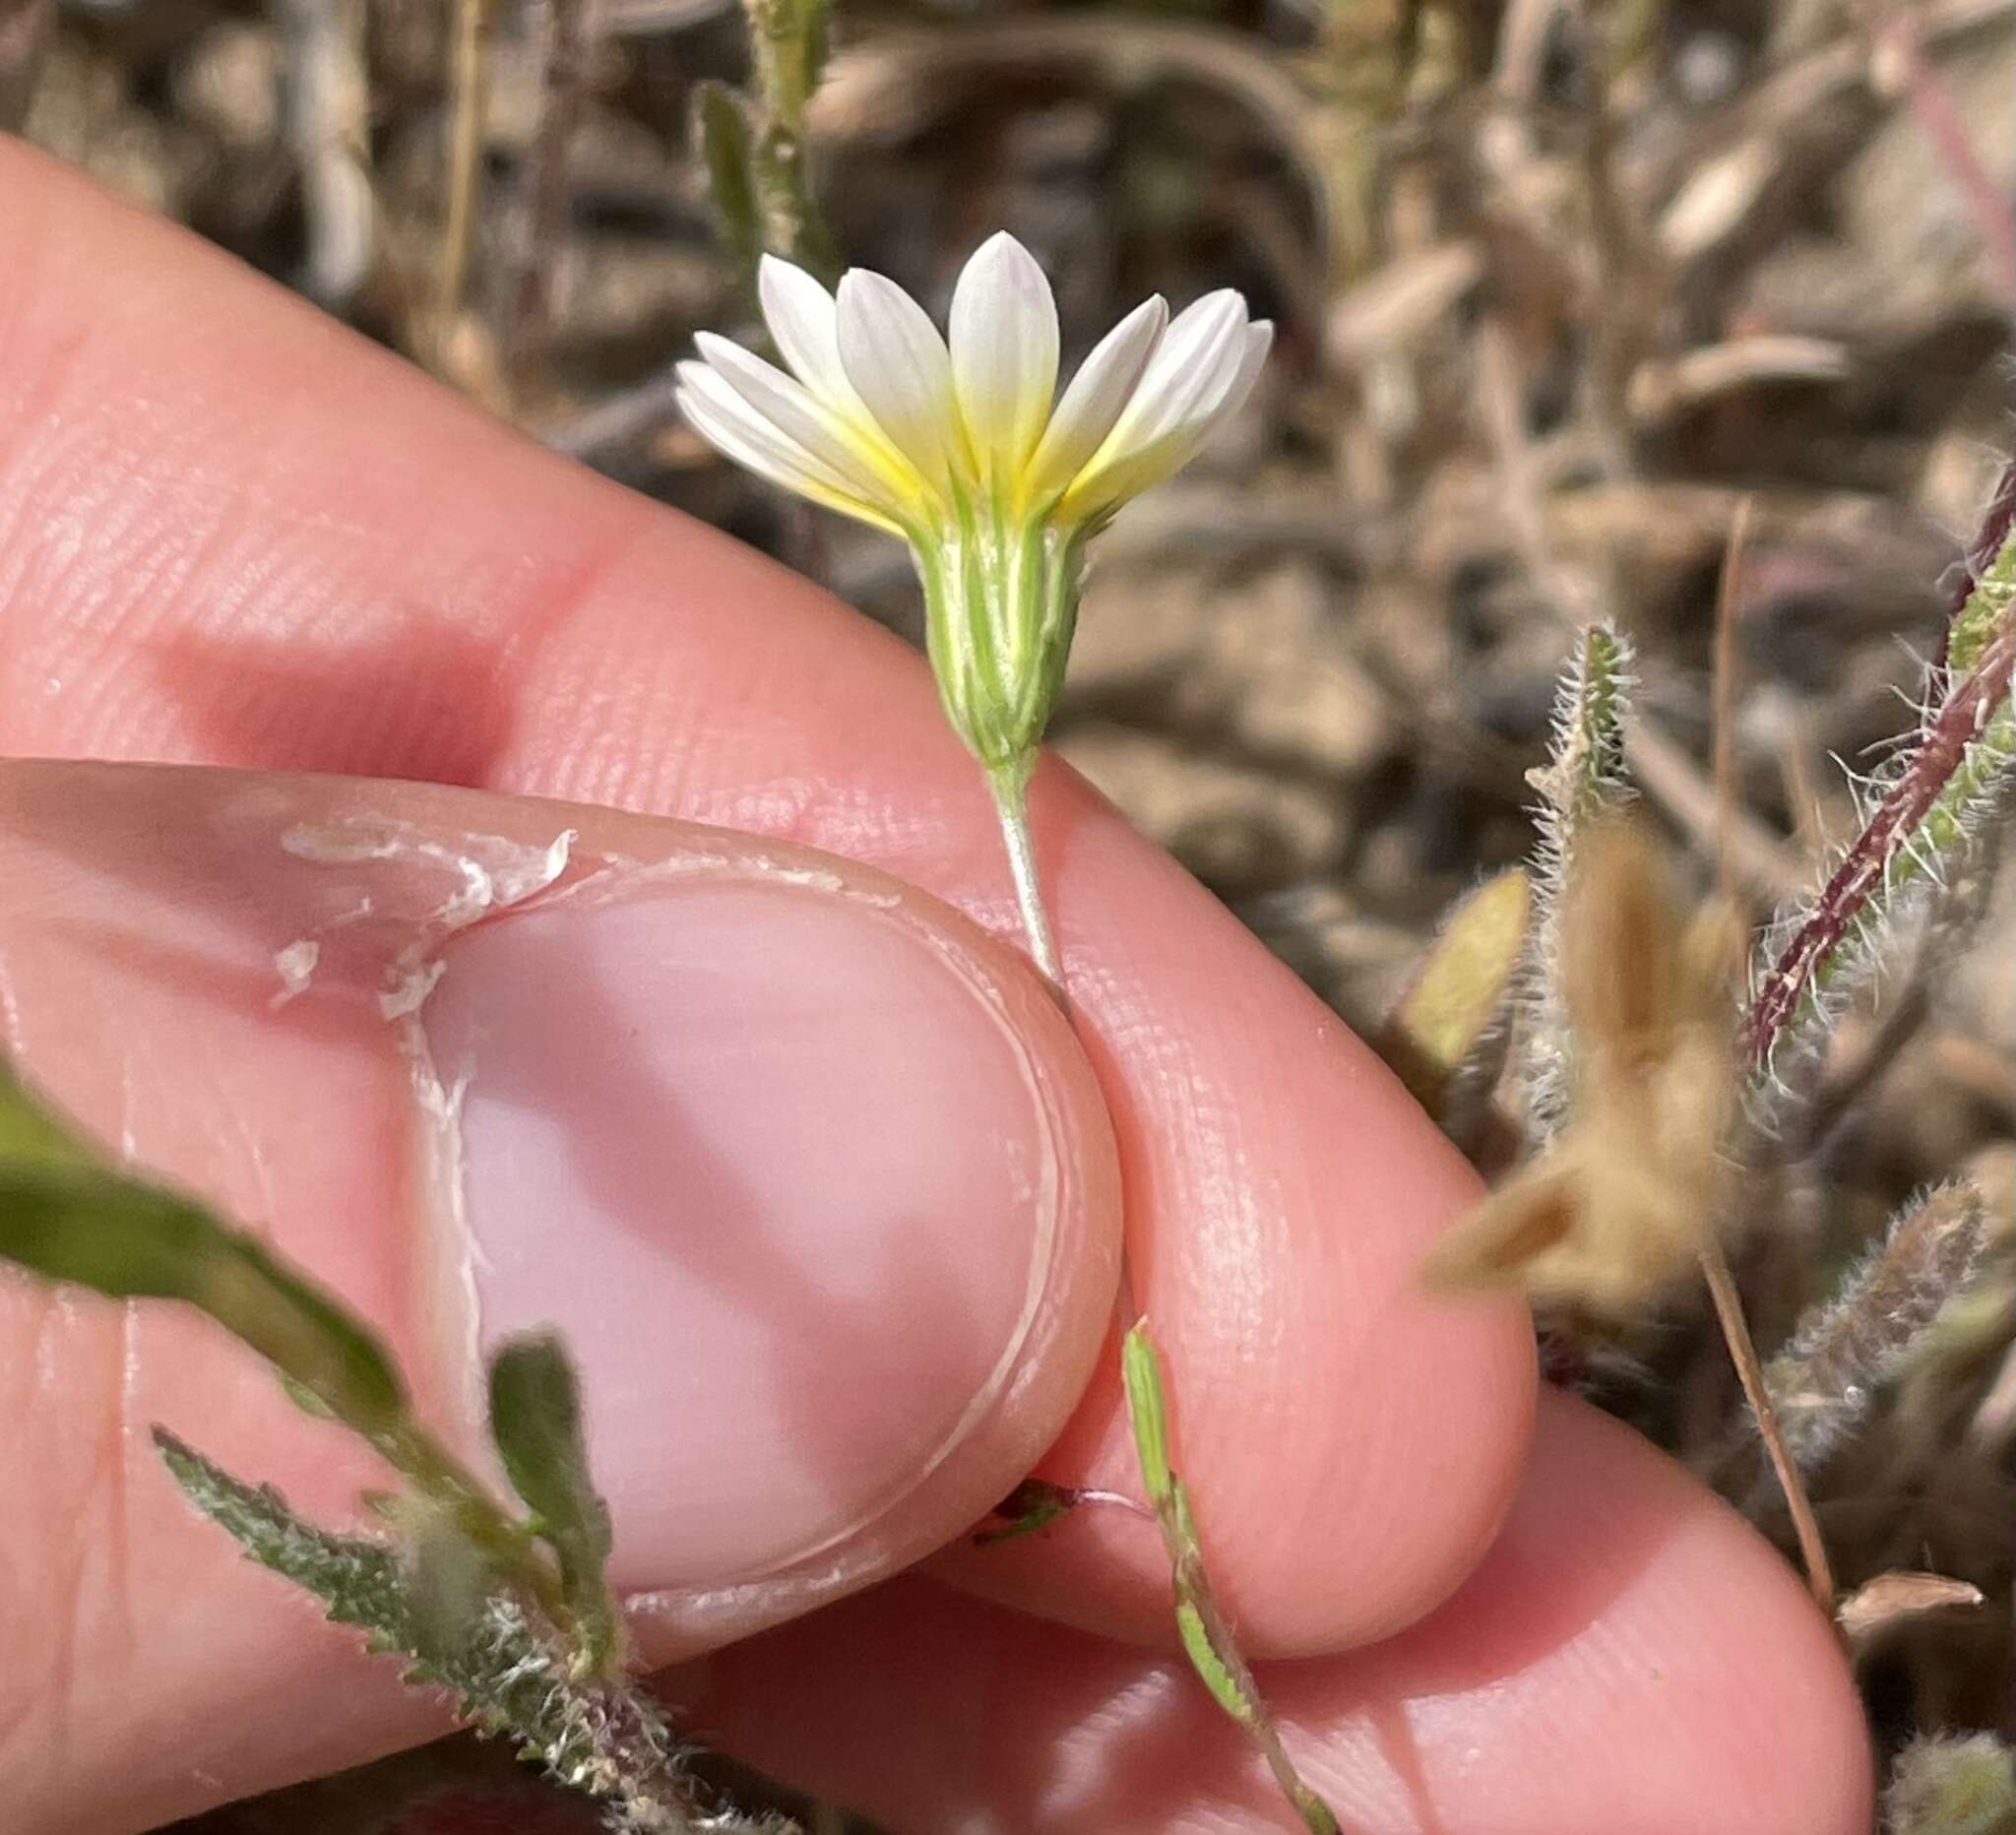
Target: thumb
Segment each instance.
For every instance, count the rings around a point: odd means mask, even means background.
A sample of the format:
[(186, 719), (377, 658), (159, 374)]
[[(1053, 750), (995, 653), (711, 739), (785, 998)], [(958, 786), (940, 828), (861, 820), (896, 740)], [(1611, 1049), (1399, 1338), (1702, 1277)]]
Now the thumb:
[[(516, 1330), (557, 1324), (580, 1364), (595, 1471), (615, 1516), (614, 1571), (651, 1661), (709, 1647), (860, 1587), (955, 1536), (1026, 1472), (1070, 1414), (1112, 1306), (1119, 1239), (1115, 1155), (1093, 1078), (1058, 1009), (1021, 961), (924, 893), (808, 851), (690, 824), (431, 787), (144, 766), (0, 765), (0, 990), (13, 1047), (31, 1076), (101, 1138), (263, 1232), (389, 1335), (430, 1419), (477, 1453), (481, 1350)], [(0, 1519), (0, 1724), (11, 1732), (10, 1827), (131, 1829), (426, 1733), (391, 1676), (184, 1506), (148, 1441), (158, 1420), (241, 1476), (275, 1482), (308, 1515), (340, 1524), (382, 1472), (338, 1430), (298, 1415), (266, 1369), (202, 1320), (169, 1307), (123, 1308), (0, 1273), (0, 1467), (30, 1476)]]

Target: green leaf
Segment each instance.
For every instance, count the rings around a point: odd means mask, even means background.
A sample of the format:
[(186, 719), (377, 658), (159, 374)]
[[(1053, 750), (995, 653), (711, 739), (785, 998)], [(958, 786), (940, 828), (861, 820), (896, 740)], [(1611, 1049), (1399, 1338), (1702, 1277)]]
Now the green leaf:
[[(1624, 773), (1624, 724), (1634, 683), (1632, 647), (1612, 625), (1597, 622), (1584, 628), (1557, 690), (1548, 767), (1535, 776), (1553, 817), (1566, 830), (1612, 807), (1629, 792)], [(1564, 853), (1572, 847), (1572, 835), (1564, 832), (1556, 840)]]
[(1566, 1119), (1573, 1077), (1574, 1045), (1562, 985), (1561, 920), (1581, 838), (1594, 822), (1620, 809), (1633, 794), (1624, 767), (1625, 725), (1634, 684), (1633, 652), (1627, 640), (1607, 622), (1585, 626), (1557, 687), (1547, 765), (1528, 775), (1543, 799), (1536, 813), (1541, 842), (1535, 855), (1529, 978), (1522, 1024), (1526, 1120), (1532, 1146), (1545, 1145)]
[(1227, 1714), (1241, 1725), (1250, 1725), (1255, 1718), (1255, 1707), (1242, 1690), (1236, 1677), (1216, 1649), (1201, 1614), (1194, 1604), (1184, 1599), (1175, 1606), (1175, 1616), (1180, 1639), (1191, 1664), (1216, 1701)]
[(2006, 537), (1983, 570), (1954, 618), (1948, 644), (1947, 668), (1956, 681), (1974, 666), (2016, 607), (2016, 536)]
[(362, 1627), (376, 1653), (405, 1655), (409, 1683), (449, 1689), (462, 1722), (487, 1735), (506, 1737), (559, 1781), (618, 1807), (622, 1828), (663, 1832), (763, 1828), (787, 1835), (787, 1823), (753, 1824), (701, 1801), (682, 1746), (650, 1697), (628, 1684), (572, 1677), (555, 1655), (552, 1637), (535, 1628), (518, 1599), (501, 1592), (478, 1598), (475, 1610), (444, 1620), (447, 1636), (433, 1644), (416, 1609), (414, 1565), (383, 1542), (330, 1534), (296, 1516), (274, 1487), (247, 1486), (157, 1425), (153, 1436), (172, 1475), (196, 1507), (229, 1533), (251, 1558), (316, 1595), (333, 1621)]
[(1133, 1436), (1149, 1500), (1160, 1513), (1172, 1504), (1174, 1491), (1167, 1447), (1166, 1405), (1159, 1357), (1144, 1318), (1130, 1329), (1123, 1343), (1122, 1373), (1129, 1405)]
[(250, 1558), (317, 1596), (333, 1620), (371, 1631), (376, 1648), (411, 1650), (411, 1623), (397, 1556), (389, 1546), (370, 1539), (331, 1535), (291, 1513), (279, 1491), (270, 1486), (251, 1487), (231, 1477), (164, 1428), (156, 1425), (152, 1436), (171, 1475), (196, 1507), (232, 1537)]
[(264, 1356), (340, 1419), (367, 1434), (385, 1433), (405, 1415), (405, 1396), (397, 1374), (375, 1336), (327, 1296), (283, 1265), (253, 1235), (220, 1223), (201, 1202), (122, 1171), (27, 1090), (13, 1073), (0, 1068), (0, 1256), (52, 1281), (80, 1284), (113, 1298), (169, 1298), (197, 1306)]
[(763, 249), (762, 214), (755, 171), (754, 134), (744, 100), (722, 82), (710, 79), (697, 85), (693, 116), (695, 149), (707, 174), (711, 196), (725, 238), (743, 266), (752, 268)]
[(57, 1168), (97, 1166), (104, 1164), (104, 1156), (89, 1144), (67, 1121), (60, 1119), (48, 1106), (33, 1098), (10, 1066), (0, 1061), (0, 1161), (12, 1165)]
[(606, 1583), (605, 1566), (612, 1540), (608, 1511), (590, 1477), (575, 1372), (556, 1334), (542, 1331), (508, 1341), (491, 1360), (489, 1375), (490, 1428), (511, 1483), (535, 1515), (534, 1529), (553, 1548), (561, 1567), (563, 1596), (579, 1629), (589, 1670), (608, 1669), (616, 1651), (620, 1620)]
[(1077, 1506), (1080, 1494), (1071, 1488), (1037, 1479), (1024, 1480), (991, 1513), (999, 1521), (975, 1533), (973, 1539), (976, 1546), (993, 1546), (1029, 1535), (1051, 1525)]

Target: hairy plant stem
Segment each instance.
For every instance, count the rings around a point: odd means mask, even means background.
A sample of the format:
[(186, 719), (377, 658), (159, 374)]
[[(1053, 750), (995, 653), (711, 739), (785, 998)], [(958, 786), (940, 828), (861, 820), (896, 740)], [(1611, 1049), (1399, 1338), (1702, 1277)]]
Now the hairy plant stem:
[(1758, 985), (1744, 1029), (1744, 1046), (1752, 1071), (1766, 1070), (1774, 1047), (1793, 1022), (1827, 992), (1844, 965), (1844, 942), (1872, 915), (1875, 904), (1935, 871), (1929, 854), (1943, 854), (1964, 839), (1967, 811), (2016, 754), (2016, 721), (2008, 704), (2012, 673), (2016, 671), (2016, 632), (2005, 631), (1990, 643), (1972, 671), (1936, 706), (1909, 762), (1888, 789), (1803, 919)]
[(1962, 858), (2016, 758), (2016, 711), (2011, 702), (2012, 676), (2016, 676), (2016, 460), (2005, 466), (1966, 557), (1916, 742), (1884, 784), (1859, 832), (1759, 978), (1743, 1030), (1744, 1050), (1754, 1078), (1769, 1079), (1774, 1051), (1798, 1023), (1826, 1010), (1826, 997), (1844, 981), (1844, 970), (1868, 956), (1852, 946), (1895, 906), (1895, 896), (1927, 879), (1943, 885), (1942, 871)]
[(1830, 1562), (1805, 1485), (1788, 1446), (1743, 1311), (1737, 1286), (1720, 1244), (1711, 1236), (1701, 1251), (1700, 1262), (1730, 1354), (1787, 1503), (1811, 1593), (1821, 1610), (1831, 1617), (1835, 1607), (1835, 1586)]
[(807, 109), (820, 82), (827, 56), (826, 23), (831, 0), (742, 0), (749, 30), (755, 91), (760, 100), (760, 119), (751, 167), (764, 246), (830, 280), (840, 268), (833, 237), (813, 197), (807, 161)]
[(172, 1475), (192, 1503), (234, 1539), (246, 1555), (319, 1598), (331, 1621), (362, 1629), (372, 1653), (407, 1658), (407, 1682), (451, 1693), (460, 1719), (486, 1737), (505, 1738), (563, 1784), (609, 1805), (613, 1827), (630, 1835), (696, 1835), (703, 1830), (762, 1828), (783, 1835), (788, 1824), (754, 1824), (707, 1805), (685, 1764), (690, 1752), (651, 1697), (627, 1677), (583, 1675), (528, 1603), (508, 1593), (491, 1593), (473, 1616), (442, 1635), (416, 1613), (407, 1567), (398, 1549), (375, 1539), (332, 1534), (295, 1515), (276, 1489), (239, 1481), (158, 1425), (153, 1436)]

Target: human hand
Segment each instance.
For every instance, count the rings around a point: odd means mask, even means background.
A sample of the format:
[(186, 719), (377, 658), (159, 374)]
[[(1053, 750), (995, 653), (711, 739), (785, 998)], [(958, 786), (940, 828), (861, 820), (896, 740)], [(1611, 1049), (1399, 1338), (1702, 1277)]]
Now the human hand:
[[(530, 446), (218, 255), (19, 148), (0, 147), (0, 741), (10, 754), (336, 773), (318, 781), (54, 763), (0, 768), (0, 984), (11, 1051), (87, 1125), (247, 1220), (385, 1327), (438, 1420), (470, 1429), (468, 1335), (557, 1321), (581, 1362), (640, 1646), (725, 1748), (907, 1829), (1219, 1830), (1280, 1823), (1264, 1776), (1167, 1646), (1167, 1575), (1154, 1531), (1122, 1511), (1083, 1510), (1038, 1539), (941, 1553), (927, 1574), (874, 1583), (948, 1544), (1034, 1464), (1060, 1482), (1135, 1487), (1108, 1334), (1119, 1237), (1170, 1366), (1178, 1444), (1223, 1595), (1262, 1675), (1311, 1783), (1371, 1835), (1855, 1835), (1869, 1819), (1861, 1720), (1838, 1651), (1791, 1571), (1730, 1512), (1619, 1425), (1535, 1387), (1525, 1319), (1510, 1305), (1431, 1301), (1415, 1277), (1427, 1242), (1474, 1195), (1472, 1176), (1358, 1044), (1209, 898), (1061, 769), (1045, 771), (1035, 803), (1083, 1048), (997, 930), (1013, 913), (988, 804), (905, 648), (767, 561)], [(146, 1440), (156, 1419), (327, 1521), (346, 1516), (372, 1468), (199, 1320), (119, 1308), (0, 1280), (0, 1446), (13, 1481), (0, 1533), (0, 1791), (20, 1831), (126, 1830), (427, 1736), (430, 1712), (183, 1505)], [(378, 1008), (383, 969), (447, 964), (413, 1022)]]

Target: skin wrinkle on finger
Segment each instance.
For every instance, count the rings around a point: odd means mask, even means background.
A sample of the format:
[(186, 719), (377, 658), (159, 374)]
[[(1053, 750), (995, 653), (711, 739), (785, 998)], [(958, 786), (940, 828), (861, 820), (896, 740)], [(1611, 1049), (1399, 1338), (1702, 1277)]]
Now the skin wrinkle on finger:
[[(88, 187), (11, 152), (1, 172), (64, 192), (65, 209), (43, 213), (39, 294), (21, 302), (15, 337), (31, 353), (78, 317), (68, 304), (176, 270), (144, 326), (114, 319), (68, 367), (55, 416), (74, 418), (59, 467), (38, 449), (40, 424), (0, 424), (0, 517), (34, 584), (1, 608), (20, 666), (0, 708), (0, 741), (19, 749), (451, 777), (749, 827), (861, 858), (997, 922), (1013, 906), (985, 791), (940, 719), (927, 671), (909, 649), (760, 557), (528, 445), (170, 230), (99, 205)], [(1382, 1633), (1443, 1598), (1473, 1562), (1510, 1496), (1534, 1397), (1530, 1331), (1509, 1301), (1430, 1301), (1412, 1280), (1421, 1252), (1476, 1186), (1388, 1075), (1229, 916), (1065, 771), (1049, 766), (1033, 789), (1033, 820), (1081, 1021), (1123, 1144), (1132, 1256), (1169, 1358), (1187, 1467), (1214, 1516), (1222, 1588), (1254, 1651), (1313, 1651)], [(1166, 1576), (1151, 1542), (1088, 1521), (1042, 1551), (1001, 1550), (984, 1582), (1031, 1605), (1137, 1636), (1164, 1634)], [(172, 570), (171, 605), (79, 604), (38, 532), (88, 514), (97, 475), (137, 479), (153, 504), (147, 556), (115, 541), (94, 579), (129, 563)], [(1135, 1482), (1116, 1385), (1102, 1378), (1045, 1473), (1108, 1487)], [(177, 392), (178, 431), (122, 425), (101, 407), (167, 386)], [(521, 622), (536, 628), (530, 665), (512, 646)], [(120, 677), (117, 701), (94, 693), (92, 672)], [(1315, 1530), (1341, 1564), (1312, 1566)]]
[[(1117, 1261), (1117, 1200), (1102, 1109), (1060, 1014), (1027, 967), (924, 897), (875, 874), (775, 843), (674, 823), (414, 785), (277, 778), (210, 769), (0, 763), (0, 854), (14, 897), (0, 917), (0, 952), (16, 970), (32, 1073), (96, 1132), (130, 1114), (142, 1162), (194, 1184), (300, 1259), (388, 1330), (429, 1416), (477, 1453), (463, 1307), (427, 1297), (409, 1171), (429, 1120), (414, 1109), (415, 1044), (432, 1007), (457, 985), (456, 951), (529, 920), (745, 886), (818, 910), (856, 912), (1014, 1061), (1030, 1109), (1043, 1152), (1030, 1162), (1038, 1182), (982, 1212), (995, 1232), (1031, 1206), (1013, 1325), (933, 1455), (906, 1482), (822, 1538), (818, 1554), (714, 1595), (641, 1601), (639, 1654), (681, 1655), (867, 1582), (956, 1535), (1025, 1472), (1079, 1394), (1109, 1310)], [(98, 1395), (88, 1419), (178, 1426), (228, 1467), (275, 1483), (311, 1517), (341, 1527), (383, 1474), (346, 1433), (297, 1415), (263, 1366), (178, 1307), (140, 1307), (129, 1353), (118, 1308), (0, 1275), (0, 1390), (17, 1404), (2, 1420), (40, 1480), (0, 1538), (0, 1574), (31, 1572), (42, 1541), (75, 1554), (76, 1634), (44, 1636), (51, 1588), (0, 1600), (0, 1638), (59, 1667), (18, 1666), (0, 1702), (0, 1734), (33, 1755), (5, 1773), (22, 1829), (55, 1828), (93, 1803), (106, 1831), (351, 1760), (435, 1725), (429, 1704), (403, 1699), (392, 1667), (367, 1665), (288, 1588), (249, 1573), (229, 1542), (181, 1503), (144, 1433), (125, 1436), (108, 1471), (103, 1435), (78, 1434), (70, 1404)], [(195, 1754), (224, 1783), (209, 1789), (108, 1763), (109, 1748)], [(278, 1009), (276, 955), (302, 939), (318, 944), (317, 968)], [(303, 1718), (270, 1682), (277, 1673), (340, 1692)], [(116, 1041), (147, 1049), (145, 1076), (118, 1069)], [(419, 971), (432, 992), (415, 1008), (396, 998)], [(192, 1062), (232, 1072), (223, 1088), (185, 1074)], [(262, 1215), (249, 1202), (270, 1173), (279, 1201)], [(130, 1611), (106, 1575), (131, 1562)]]

